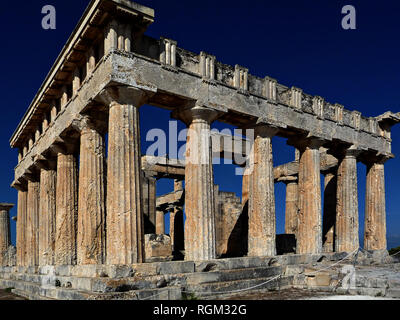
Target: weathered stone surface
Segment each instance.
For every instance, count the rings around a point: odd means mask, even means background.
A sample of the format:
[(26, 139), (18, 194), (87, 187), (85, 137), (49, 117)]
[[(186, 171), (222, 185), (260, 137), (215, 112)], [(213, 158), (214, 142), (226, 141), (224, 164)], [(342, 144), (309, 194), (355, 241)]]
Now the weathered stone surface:
[(28, 181), (27, 213), (26, 246), (26, 260), (27, 266), (37, 266), (39, 263), (39, 209), (40, 187), (40, 183), (36, 181)]
[(345, 156), (340, 160), (337, 176), (337, 200), (335, 234), (335, 249), (339, 252), (352, 252), (359, 248), (358, 196), (357, 181), (357, 167), (355, 151), (353, 150), (347, 150)]
[(0, 203), (0, 266), (6, 266), (10, 265), (10, 260), (8, 257), (9, 249), (11, 245), (11, 237), (10, 220), (9, 211), (14, 205), (12, 204)]
[(55, 240), (56, 236), (56, 187), (57, 173), (55, 169), (46, 169), (42, 168), (41, 171), (40, 186), (39, 231), (39, 266), (54, 265)]
[(302, 148), (301, 150), (299, 170), (299, 222), (297, 242), (297, 254), (316, 254), (322, 251), (321, 201), (320, 178), (320, 153), (319, 151), (320, 141), (308, 141)]
[(77, 223), (77, 199), (78, 193), (77, 178), (77, 164), (76, 157), (72, 154), (68, 154), (58, 153), (57, 162), (57, 174), (56, 197), (56, 227), (55, 250), (55, 265), (61, 265), (76, 264), (76, 245)]
[(211, 154), (210, 123), (218, 115), (215, 111), (201, 106), (197, 106), (186, 111), (182, 116), (189, 127), (187, 138), (186, 151), (185, 184), (186, 189), (185, 196), (186, 212), (185, 235), (185, 260), (206, 260), (216, 258), (216, 245), (214, 199), (214, 189), (212, 159)]
[(266, 126), (257, 126), (255, 134), (255, 140), (252, 152), (254, 152), (254, 164), (252, 176), (252, 183), (250, 191), (250, 200), (248, 242), (248, 256), (272, 256), (276, 255), (276, 226), (275, 207), (274, 184), (273, 168), (272, 149), (271, 139), (276, 132), (276, 128), (270, 128)]
[(286, 185), (285, 220), (285, 234), (291, 234), (296, 235), (298, 230), (298, 179), (295, 177), (289, 177), (285, 180), (282, 180)]
[(27, 202), (28, 194), (27, 190), (22, 190), (22, 189), (18, 191), (18, 206), (17, 211), (18, 209), (17, 218), (16, 240), (17, 254), (17, 266), (26, 266), (26, 239), (27, 231), (26, 233), (27, 219)]
[(139, 115), (139, 108), (144, 102), (145, 94), (139, 91), (133, 91), (128, 100), (132, 101), (132, 104), (121, 104), (118, 100), (124, 101), (127, 94), (117, 89), (110, 89), (115, 91), (104, 92), (104, 95), (109, 95), (109, 122), (107, 188), (107, 214), (106, 223), (107, 227), (106, 252), (108, 264), (130, 264), (144, 261), (144, 228), (141, 182), (141, 163)]
[(369, 250), (386, 250), (387, 245), (386, 242), (386, 213), (385, 188), (384, 165), (383, 163), (374, 163), (368, 165), (367, 171), (366, 192), (365, 217), (365, 222), (364, 245), (364, 249)]
[(104, 139), (102, 135), (94, 126), (89, 119), (85, 118), (82, 129), (81, 128), (79, 183), (77, 235), (77, 262), (79, 265), (86, 264), (100, 264), (105, 262), (105, 221), (106, 217), (105, 212), (105, 146)]
[(146, 262), (163, 261), (172, 259), (172, 248), (171, 239), (169, 236), (162, 234), (145, 234), (145, 256)]

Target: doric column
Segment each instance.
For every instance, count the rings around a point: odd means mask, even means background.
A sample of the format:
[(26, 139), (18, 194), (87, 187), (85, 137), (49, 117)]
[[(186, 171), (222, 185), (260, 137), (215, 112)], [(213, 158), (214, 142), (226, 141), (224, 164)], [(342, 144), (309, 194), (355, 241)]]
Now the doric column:
[(80, 133), (80, 155), (79, 176), (78, 199), (77, 245), (77, 265), (98, 264), (103, 264), (105, 261), (105, 192), (105, 143), (103, 135), (98, 129), (98, 126), (88, 117), (86, 116), (74, 122), (74, 126)]
[(17, 266), (26, 266), (26, 237), (27, 229), (26, 231), (27, 219), (27, 201), (28, 193), (26, 183), (18, 187), (18, 192), (17, 223), (16, 234)]
[(76, 263), (76, 245), (77, 223), (77, 163), (75, 155), (67, 152), (59, 152), (57, 158), (57, 173), (56, 196), (56, 228), (55, 251), (55, 265), (72, 265)]
[(367, 163), (366, 195), (365, 212), (365, 218), (364, 249), (369, 250), (387, 250), (386, 229), (386, 218), (385, 195), (385, 186), (384, 163), (387, 159), (383, 159), (379, 161)]
[(250, 200), (248, 242), (248, 256), (272, 256), (276, 255), (276, 228), (275, 205), (274, 182), (272, 147), (272, 138), (277, 132), (276, 128), (261, 124), (256, 127), (255, 132), (255, 140), (252, 149), (254, 160), (250, 192)]
[(335, 250), (338, 252), (351, 252), (359, 248), (359, 233), (358, 210), (357, 170), (357, 161), (356, 156), (358, 152), (352, 149), (347, 149), (339, 160), (339, 164), (337, 176), (337, 196), (335, 236)]
[(100, 97), (109, 107), (108, 165), (107, 178), (107, 216), (106, 221), (107, 229), (106, 252), (108, 264), (114, 265), (138, 263), (144, 262), (144, 226), (142, 192), (141, 156), (140, 141), (139, 108), (148, 100), (145, 92), (139, 89), (132, 88), (112, 87), (103, 91)]
[(156, 212), (156, 233), (157, 235), (161, 234), (165, 234), (165, 212), (162, 210), (157, 209)]
[(8, 260), (6, 255), (10, 246), (11, 246), (11, 236), (10, 223), (9, 210), (15, 205), (6, 203), (0, 203), (0, 266), (7, 266), (8, 264)]
[(40, 185), (39, 228), (39, 266), (54, 265), (54, 254), (56, 231), (56, 184), (57, 174), (55, 161), (48, 161), (47, 166), (42, 166), (40, 176), (41, 185)]
[(156, 182), (157, 182), (155, 177), (147, 174), (147, 172), (143, 172), (144, 174), (142, 186), (143, 192), (143, 202), (144, 224), (144, 229), (145, 234), (150, 234), (155, 233), (156, 217)]
[(316, 138), (312, 138), (301, 141), (298, 141), (296, 145), (300, 151), (299, 168), (299, 221), (297, 237), (297, 254), (316, 254), (322, 252), (321, 199), (320, 172), (320, 153), (319, 148), (323, 142)]
[(216, 236), (215, 223), (214, 200), (214, 190), (210, 123), (215, 120), (218, 115), (217, 111), (200, 105), (195, 106), (180, 113), (180, 118), (187, 124), (189, 128), (187, 136), (186, 153), (185, 182), (185, 198), (186, 212), (185, 235), (185, 260), (193, 261), (216, 259)]
[(170, 212), (170, 232), (171, 242), (173, 250), (173, 252), (177, 252), (183, 250), (184, 250), (184, 227), (183, 208), (179, 206), (176, 206), (172, 212)]
[(323, 252), (334, 252), (335, 248), (335, 236), (336, 214), (336, 208), (337, 196), (336, 198), (337, 190), (337, 179), (336, 170), (329, 172), (325, 173), (324, 182), (324, 198), (323, 221)]
[(290, 176), (280, 180), (280, 181), (284, 182), (286, 186), (285, 219), (285, 234), (292, 234), (297, 235), (298, 225), (298, 177)]
[(37, 180), (32, 180), (28, 181), (27, 213), (27, 221), (26, 248), (27, 266), (37, 266), (39, 263), (39, 223), (40, 189), (40, 182)]

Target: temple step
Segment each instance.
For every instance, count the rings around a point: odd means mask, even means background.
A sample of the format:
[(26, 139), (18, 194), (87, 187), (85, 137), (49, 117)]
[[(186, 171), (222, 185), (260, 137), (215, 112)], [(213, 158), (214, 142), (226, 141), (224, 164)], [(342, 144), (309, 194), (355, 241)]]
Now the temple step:
[(199, 285), (188, 286), (184, 289), (183, 294), (190, 295), (203, 299), (215, 299), (226, 298), (241, 294), (247, 294), (266, 291), (277, 291), (281, 289), (285, 289), (290, 287), (293, 281), (293, 276), (284, 276), (280, 277), (270, 277), (250, 279), (244, 279), (240, 280), (219, 282), (199, 284)]

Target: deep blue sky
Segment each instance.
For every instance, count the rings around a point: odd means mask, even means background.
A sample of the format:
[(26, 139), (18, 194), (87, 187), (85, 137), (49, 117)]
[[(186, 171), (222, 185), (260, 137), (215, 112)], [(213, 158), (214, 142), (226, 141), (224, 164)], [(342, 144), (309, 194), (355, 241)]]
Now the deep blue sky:
[[(156, 10), (156, 19), (147, 34), (156, 38), (164, 36), (178, 41), (178, 46), (198, 53), (202, 50), (216, 55), (218, 60), (231, 65), (239, 64), (249, 68), (250, 73), (261, 77), (269, 75), (286, 85), (299, 87), (309, 94), (320, 95), (330, 102), (343, 104), (349, 110), (357, 109), (367, 116), (376, 116), (388, 110), (399, 112), (400, 56), (400, 46), (398, 42), (400, 2), (396, 1), (327, 1), (307, 0), (285, 1), (250, 0), (244, 1), (140, 0), (139, 3), (152, 7)], [(9, 148), (9, 139), (90, 0), (36, 0), (20, 2), (7, 2), (0, 8), (0, 19), (2, 34), (0, 57), (2, 64), (1, 91), (2, 115), (0, 119), (0, 162), (1, 168), (0, 201), (17, 203), (17, 192), (9, 187), (13, 179), (13, 169), (17, 162), (17, 152)], [(386, 167), (387, 222), (390, 247), (400, 244), (400, 203), (399, 199), (400, 159), (388, 161)], [(215, 180), (222, 190), (235, 192), (241, 196), (241, 177), (234, 176), (233, 166), (215, 166)], [(160, 110), (159, 116), (154, 117), (154, 108), (145, 106), (141, 111), (142, 119), (142, 140), (148, 130), (155, 127), (168, 128), (169, 112)], [(341, 25), (341, 8), (347, 4), (355, 5), (357, 12), (357, 30), (342, 30)], [(47, 4), (55, 5), (57, 12), (57, 30), (43, 30), (41, 26), (41, 8)], [(284, 139), (275, 138), (273, 143), (275, 165), (293, 160), (293, 150), (285, 145)], [(283, 233), (285, 188), (279, 183), (276, 187), (277, 233)], [(363, 231), (365, 184), (365, 167), (359, 163), (360, 232)], [(400, 126), (393, 129), (393, 154), (400, 154)], [(172, 182), (160, 181), (158, 188), (159, 195), (172, 190)], [(16, 216), (16, 207), (10, 213)], [(148, 145), (143, 141), (143, 150)]]

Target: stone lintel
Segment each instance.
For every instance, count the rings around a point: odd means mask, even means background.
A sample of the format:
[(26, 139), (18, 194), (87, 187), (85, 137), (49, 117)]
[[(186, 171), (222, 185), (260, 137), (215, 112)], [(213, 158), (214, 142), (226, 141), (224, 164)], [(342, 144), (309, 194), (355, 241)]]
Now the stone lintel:
[(129, 105), (133, 105), (136, 107), (140, 107), (147, 102), (149, 98), (157, 92), (157, 90), (155, 87), (145, 86), (138, 86), (136, 87), (132, 86), (110, 85), (101, 91), (95, 99), (107, 106), (111, 106), (114, 104)]
[(298, 181), (298, 177), (296, 176), (283, 176), (285, 177), (280, 177), (276, 180), (279, 182), (282, 182), (286, 184), (294, 182), (297, 182)]
[[(264, 133), (271, 136), (273, 136), (280, 130), (278, 129), (283, 129), (287, 128), (287, 125), (278, 120), (274, 120), (272, 117), (266, 116), (262, 116), (257, 119), (256, 123), (255, 128), (265, 128), (262, 130), (266, 132)], [(269, 130), (266, 129), (269, 128)]]
[(163, 210), (167, 210), (167, 208), (170, 208), (178, 206), (182, 206), (184, 202), (184, 198), (185, 194), (184, 195), (184, 190), (179, 190), (157, 197), (156, 203), (157, 209)]

